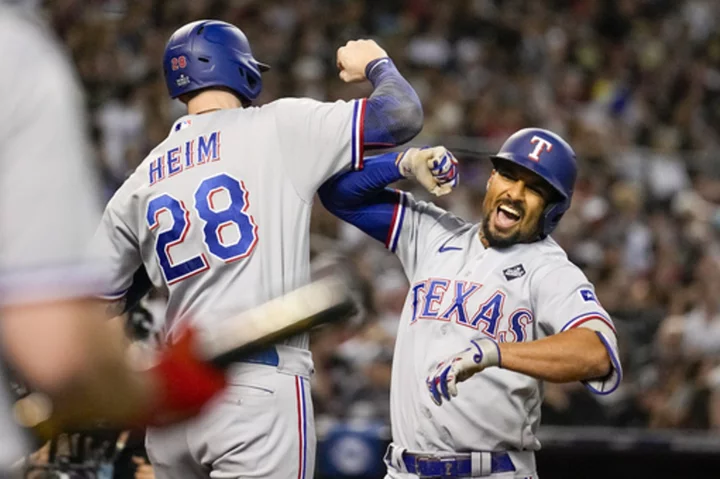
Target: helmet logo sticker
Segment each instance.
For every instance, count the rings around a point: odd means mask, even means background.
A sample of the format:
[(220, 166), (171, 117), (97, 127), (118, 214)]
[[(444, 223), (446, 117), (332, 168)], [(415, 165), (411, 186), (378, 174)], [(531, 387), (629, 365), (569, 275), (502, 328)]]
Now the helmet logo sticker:
[(540, 162), (540, 154), (544, 152), (544, 151), (548, 152), (552, 151), (553, 144), (545, 139), (538, 136), (533, 136), (530, 141), (531, 144), (535, 144), (534, 150), (527, 156), (531, 159), (536, 162)]

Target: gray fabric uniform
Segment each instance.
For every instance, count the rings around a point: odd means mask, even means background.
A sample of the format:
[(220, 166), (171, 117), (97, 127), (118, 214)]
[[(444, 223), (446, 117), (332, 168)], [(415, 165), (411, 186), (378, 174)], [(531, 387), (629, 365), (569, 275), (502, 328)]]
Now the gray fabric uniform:
[[(416, 202), (410, 194), (403, 193), (395, 215), (388, 244), (393, 245), (398, 237), (396, 250), (411, 284), (400, 322), (392, 372), (391, 409), (393, 444), (413, 452), (436, 452), (509, 451), (517, 471), (497, 477), (536, 477), (533, 452), (541, 447), (536, 435), (540, 422), (540, 411), (543, 395), (542, 382), (529, 376), (494, 367), (487, 369), (458, 385), (458, 396), (438, 406), (432, 402), (426, 384), (428, 373), (439, 361), (467, 347), (469, 339), (488, 336), (501, 342), (532, 341), (576, 327), (590, 328), (599, 332), (613, 363), (613, 372), (601, 381), (591, 381), (585, 385), (597, 394), (609, 394), (619, 385), (621, 375), (616, 336), (612, 321), (595, 296), (594, 289), (580, 269), (569, 261), (565, 253), (552, 238), (502, 249), (486, 249), (478, 238), (479, 225), (469, 224), (430, 203)], [(396, 460), (389, 459), (388, 478), (411, 477)]]
[[(108, 203), (93, 248), (106, 260), (113, 287), (106, 298), (121, 298), (132, 282), (132, 275), (142, 263), (155, 287), (166, 290), (169, 297), (163, 331), (166, 339), (171, 342), (180, 325), (190, 323), (202, 330), (216, 328), (231, 315), (299, 287), (309, 279), (309, 225), (312, 200), (319, 185), (333, 174), (347, 167), (358, 167), (361, 157), (363, 99), (349, 102), (323, 103), (305, 99), (283, 99), (261, 107), (225, 110), (182, 117), (173, 126), (167, 139), (154, 149)], [(307, 335), (299, 335), (278, 349), (279, 365), (241, 364), (231, 373), (233, 386), (226, 397), (189, 425), (150, 432), (147, 442), (157, 477), (190, 477), (194, 470), (198, 477), (285, 477), (312, 476), (315, 441), (307, 379), (312, 371)], [(233, 427), (226, 427), (229, 420), (264, 435), (249, 441)], [(258, 394), (269, 396), (259, 401)]]

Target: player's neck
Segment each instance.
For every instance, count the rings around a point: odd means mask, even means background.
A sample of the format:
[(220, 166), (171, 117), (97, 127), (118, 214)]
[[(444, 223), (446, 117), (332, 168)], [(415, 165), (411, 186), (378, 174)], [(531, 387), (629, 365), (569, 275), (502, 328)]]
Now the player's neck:
[(213, 111), (236, 108), (242, 108), (242, 104), (239, 98), (233, 94), (229, 92), (221, 90), (207, 90), (201, 92), (189, 100), (187, 104), (188, 114), (192, 115), (196, 115)]

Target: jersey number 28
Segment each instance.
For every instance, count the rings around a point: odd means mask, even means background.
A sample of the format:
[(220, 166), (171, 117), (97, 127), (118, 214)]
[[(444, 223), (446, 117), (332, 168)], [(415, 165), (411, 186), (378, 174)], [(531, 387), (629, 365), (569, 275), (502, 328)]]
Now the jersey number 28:
[[(201, 182), (194, 195), (194, 207), (199, 217), (205, 223), (203, 229), (205, 247), (210, 253), (227, 263), (239, 260), (248, 256), (257, 242), (257, 227), (252, 216), (247, 214), (248, 202), (248, 193), (243, 183), (224, 173), (206, 179)], [(172, 217), (172, 226), (157, 235), (155, 247), (161, 268), (168, 284), (176, 283), (208, 269), (209, 265), (204, 252), (183, 262), (173, 264), (170, 252), (171, 248), (183, 242), (191, 226), (190, 213), (183, 202), (166, 193), (149, 201), (146, 218), (151, 231), (159, 227), (159, 215), (166, 210)], [(240, 236), (235, 242), (228, 244), (223, 241), (222, 229), (235, 224)], [(226, 191), (230, 201), (225, 209), (215, 207), (213, 200), (214, 194)]]

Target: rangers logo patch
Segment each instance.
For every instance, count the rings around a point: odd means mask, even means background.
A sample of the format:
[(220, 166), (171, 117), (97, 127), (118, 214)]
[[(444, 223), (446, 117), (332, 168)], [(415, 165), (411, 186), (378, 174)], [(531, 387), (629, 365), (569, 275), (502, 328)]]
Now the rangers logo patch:
[(584, 301), (589, 302), (589, 301), (598, 302), (594, 294), (591, 290), (587, 289), (583, 289), (579, 291)]
[(522, 263), (517, 265), (513, 266), (503, 270), (503, 273), (507, 281), (511, 281), (511, 280), (519, 278), (525, 275), (525, 271)]

